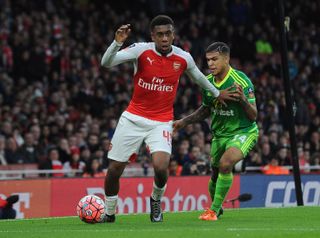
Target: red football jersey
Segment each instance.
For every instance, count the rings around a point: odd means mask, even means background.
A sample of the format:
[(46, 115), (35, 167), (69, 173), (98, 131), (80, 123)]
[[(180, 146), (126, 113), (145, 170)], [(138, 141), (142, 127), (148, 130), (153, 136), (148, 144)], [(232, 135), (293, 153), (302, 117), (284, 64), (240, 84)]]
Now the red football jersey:
[(133, 61), (135, 70), (134, 71), (134, 90), (132, 98), (128, 107), (127, 111), (134, 114), (153, 120), (165, 122), (173, 120), (173, 106), (179, 81), (180, 78), (184, 71), (196, 67), (193, 59), (190, 54), (177, 47), (173, 46), (173, 50), (170, 54), (163, 56), (156, 51), (154, 43), (136, 43), (129, 47), (120, 51), (117, 56), (118, 60), (124, 60), (125, 55), (131, 59), (133, 58), (137, 59)]

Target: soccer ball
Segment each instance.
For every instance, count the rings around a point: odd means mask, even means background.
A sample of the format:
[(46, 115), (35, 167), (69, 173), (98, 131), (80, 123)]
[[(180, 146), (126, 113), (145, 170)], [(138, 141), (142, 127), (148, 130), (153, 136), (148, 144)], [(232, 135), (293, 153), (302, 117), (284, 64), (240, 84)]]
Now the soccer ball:
[(105, 216), (105, 205), (103, 200), (99, 197), (95, 195), (88, 195), (80, 199), (77, 206), (77, 214), (81, 220), (87, 223), (97, 223), (102, 222)]

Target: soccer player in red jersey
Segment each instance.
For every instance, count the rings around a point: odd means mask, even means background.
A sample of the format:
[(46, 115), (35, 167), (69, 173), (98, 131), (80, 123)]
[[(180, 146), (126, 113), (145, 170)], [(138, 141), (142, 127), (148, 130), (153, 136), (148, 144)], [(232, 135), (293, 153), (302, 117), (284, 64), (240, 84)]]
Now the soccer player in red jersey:
[(112, 140), (108, 157), (110, 161), (105, 181), (106, 207), (106, 222), (114, 222), (119, 189), (119, 180), (128, 162), (136, 156), (142, 143), (145, 142), (150, 149), (155, 176), (154, 177), (153, 190), (150, 199), (150, 218), (152, 222), (161, 222), (163, 218), (161, 207), (161, 198), (165, 191), (168, 177), (168, 168), (172, 145), (173, 106), (180, 77), (185, 72), (189, 77), (203, 88), (207, 90), (223, 104), (228, 100), (232, 100), (232, 92), (228, 89), (220, 91), (213, 86), (199, 70), (190, 54), (172, 44), (174, 39), (174, 22), (169, 16), (159, 15), (151, 21), (150, 26), (152, 42), (144, 43), (136, 43), (122, 50), (119, 50), (131, 32), (130, 24), (123, 25), (116, 31), (114, 40), (103, 55), (101, 65), (108, 68), (126, 62), (132, 62), (134, 66), (134, 92), (128, 108), (124, 111), (120, 118)]

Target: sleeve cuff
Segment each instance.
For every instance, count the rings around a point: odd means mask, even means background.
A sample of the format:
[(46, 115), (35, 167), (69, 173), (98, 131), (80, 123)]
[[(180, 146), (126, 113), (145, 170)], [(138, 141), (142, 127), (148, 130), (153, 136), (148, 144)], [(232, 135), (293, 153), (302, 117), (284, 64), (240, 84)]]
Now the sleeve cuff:
[(115, 46), (121, 47), (123, 45), (123, 41), (122, 43), (118, 42), (115, 40), (112, 42), (117, 45)]

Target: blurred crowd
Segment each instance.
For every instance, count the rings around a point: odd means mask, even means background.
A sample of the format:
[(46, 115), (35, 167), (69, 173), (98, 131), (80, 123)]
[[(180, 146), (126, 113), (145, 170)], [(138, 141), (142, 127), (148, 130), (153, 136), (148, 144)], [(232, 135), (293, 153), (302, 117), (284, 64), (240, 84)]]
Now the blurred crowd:
[[(223, 41), (231, 46), (231, 65), (245, 72), (255, 85), (260, 133), (258, 144), (245, 160), (244, 165), (264, 167), (291, 165), (290, 148), (283, 82), (281, 78), (281, 63), (277, 8), (271, 0), (260, 1), (218, 0), (214, 1), (176, 0), (141, 0), (130, 3), (124, 0), (112, 1), (66, 0), (22, 1), (0, 0), (0, 165), (35, 163), (41, 169), (76, 169), (70, 176), (100, 177), (108, 166), (107, 153), (118, 119), (131, 98), (133, 67), (128, 63), (107, 70), (100, 68), (100, 58), (113, 39), (115, 30), (123, 23), (132, 24), (132, 34), (126, 45), (139, 41), (150, 41), (149, 20), (159, 13), (165, 13), (174, 19), (176, 27), (175, 44), (190, 52), (204, 73), (208, 73), (203, 50), (213, 41)], [(290, 80), (294, 88), (295, 114), (299, 161), (304, 173), (309, 173), (308, 165), (320, 165), (320, 54), (319, 50), (320, 34), (320, 2), (315, 1), (296, 4), (291, 1), (285, 1), (285, 12), (291, 19), (290, 31), (287, 35)], [(210, 174), (210, 118), (202, 122), (189, 126), (174, 136), (170, 175)], [(183, 75), (180, 81), (175, 107), (175, 118), (179, 118), (192, 112), (201, 105), (201, 89)], [(143, 145), (137, 160), (148, 174), (150, 156)]]

